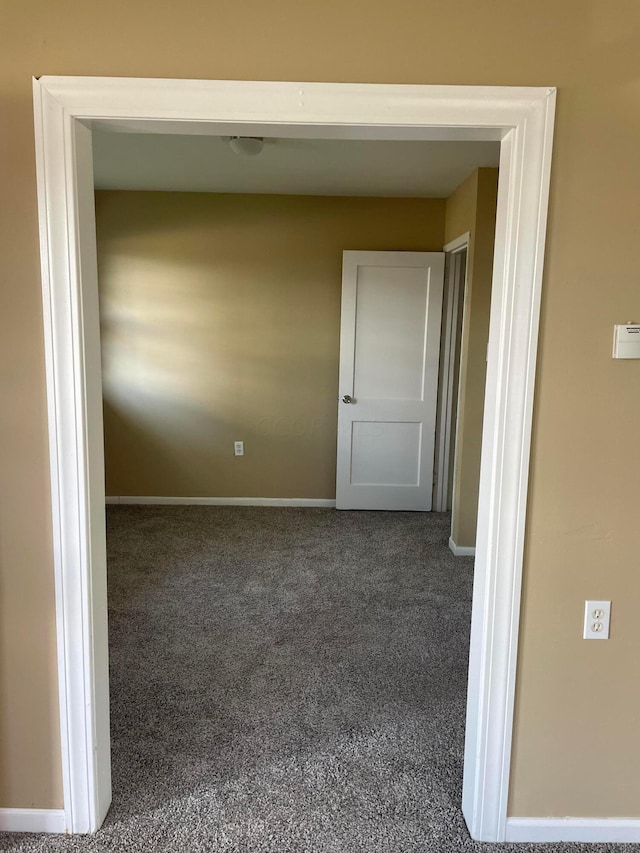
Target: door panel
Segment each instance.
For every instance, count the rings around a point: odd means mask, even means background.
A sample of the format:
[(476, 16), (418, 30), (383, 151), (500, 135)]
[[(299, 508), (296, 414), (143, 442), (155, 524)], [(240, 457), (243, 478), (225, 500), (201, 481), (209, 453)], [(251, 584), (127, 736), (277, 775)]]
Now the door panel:
[(338, 430), (337, 508), (345, 509), (431, 510), (436, 406), (444, 262), (444, 253), (398, 252), (364, 252), (348, 251), (343, 254), (343, 279), (340, 366), (340, 393)]
[[(423, 391), (423, 362), (427, 290), (424, 269), (415, 268), (358, 266), (357, 276), (354, 381), (354, 396), (361, 398), (396, 399), (421, 399)], [(393, 277), (392, 287), (389, 280), (390, 273)], [(396, 298), (401, 291), (402, 299)]]
[(352, 442), (351, 483), (355, 485), (402, 485), (417, 486), (420, 457), (422, 424), (402, 422), (361, 422), (353, 421), (352, 426)]

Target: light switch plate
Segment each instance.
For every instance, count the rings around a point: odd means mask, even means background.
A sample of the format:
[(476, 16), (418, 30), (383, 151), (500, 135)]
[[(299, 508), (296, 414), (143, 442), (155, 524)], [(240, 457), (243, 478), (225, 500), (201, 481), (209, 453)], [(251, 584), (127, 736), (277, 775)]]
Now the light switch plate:
[(640, 359), (640, 324), (630, 324), (618, 325), (614, 325), (613, 358), (618, 359)]
[(593, 600), (586, 600), (585, 605), (583, 639), (609, 639), (611, 605), (611, 601)]

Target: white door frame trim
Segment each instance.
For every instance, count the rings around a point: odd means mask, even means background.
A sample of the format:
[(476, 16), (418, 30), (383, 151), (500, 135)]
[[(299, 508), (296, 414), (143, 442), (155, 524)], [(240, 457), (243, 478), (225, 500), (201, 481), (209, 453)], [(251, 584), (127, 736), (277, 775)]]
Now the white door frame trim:
[[(458, 410), (459, 392), (454, 402), (452, 391), (455, 376), (454, 370), (458, 331), (456, 325), (460, 298), (465, 302), (468, 274), (468, 252), (471, 233), (468, 231), (444, 246), (443, 251), (448, 258), (448, 264), (445, 268), (445, 299), (443, 305), (441, 348), (443, 356), (439, 391), (440, 403), (438, 415), (439, 429), (437, 455), (436, 485), (434, 503), (434, 510), (446, 513), (449, 500), (448, 475), (452, 446), (455, 455), (456, 441), (451, 442), (451, 427), (453, 412)], [(464, 281), (458, 281), (454, 290), (450, 284), (451, 268), (453, 256), (467, 250), (467, 260), (465, 267)], [(464, 309), (461, 323), (464, 324)]]
[(443, 246), (443, 252), (453, 254), (466, 249), (468, 250), (471, 236), (471, 231), (467, 231)]
[(500, 169), (472, 619), (463, 800), (463, 812), (473, 838), (497, 842), (505, 838), (510, 765), (522, 564), (538, 325), (556, 91), (552, 88), (435, 86), (56, 77), (34, 79), (35, 125), (50, 447), (59, 683), (65, 823), (68, 832), (90, 832), (99, 828), (110, 803), (103, 455), (91, 135), (91, 127), (150, 132), (215, 133), (348, 138), (449, 139), (501, 139)]

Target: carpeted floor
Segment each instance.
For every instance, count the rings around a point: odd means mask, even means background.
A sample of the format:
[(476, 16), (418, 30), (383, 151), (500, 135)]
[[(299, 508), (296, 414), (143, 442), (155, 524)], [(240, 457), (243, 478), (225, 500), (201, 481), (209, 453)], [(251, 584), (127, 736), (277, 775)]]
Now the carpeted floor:
[(473, 560), (453, 557), (447, 547), (448, 515), (293, 509), (118, 506), (108, 510), (113, 778), (113, 805), (104, 826), (94, 837), (0, 836), (0, 849), (30, 853), (47, 851), (137, 851), (184, 853), (429, 853), (433, 851), (629, 851), (629, 846), (601, 845), (491, 846), (470, 841), (460, 811), (466, 676)]

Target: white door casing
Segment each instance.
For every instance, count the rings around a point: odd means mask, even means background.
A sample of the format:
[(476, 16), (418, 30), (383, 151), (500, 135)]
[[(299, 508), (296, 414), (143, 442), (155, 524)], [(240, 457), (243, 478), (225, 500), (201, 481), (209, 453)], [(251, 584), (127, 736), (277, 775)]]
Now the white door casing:
[(453, 483), (455, 479), (454, 465), (461, 358), (460, 339), (464, 317), (463, 308), (466, 291), (467, 255), (470, 234), (468, 232), (444, 247), (445, 259), (445, 285), (443, 297), (443, 310), (438, 398), (438, 409), (436, 439), (436, 480), (434, 488), (434, 509), (444, 513), (452, 508)]
[(436, 252), (345, 251), (343, 255), (336, 500), (337, 509), (402, 510), (431, 510), (444, 264), (444, 254)]
[(105, 492), (94, 461), (103, 450), (95, 441), (93, 398), (101, 382), (98, 363), (86, 354), (95, 350), (97, 300), (82, 291), (83, 265), (95, 250), (95, 244), (82, 251), (79, 242), (95, 243), (95, 234), (80, 226), (86, 193), (93, 188), (91, 165), (76, 145), (77, 126), (135, 132), (377, 139), (499, 140), (501, 144), (489, 344), (485, 398), (469, 668), (462, 810), (473, 839), (502, 842), (506, 835), (521, 584), (537, 342), (556, 94), (554, 87), (432, 86), (45, 76), (33, 81), (51, 480), (61, 751), (66, 832), (96, 831), (105, 816), (109, 791), (101, 792), (101, 780), (108, 780), (109, 747), (100, 736), (104, 722), (106, 689), (91, 689), (103, 668), (106, 621), (106, 593), (95, 555), (105, 521), (92, 512), (96, 496)]

